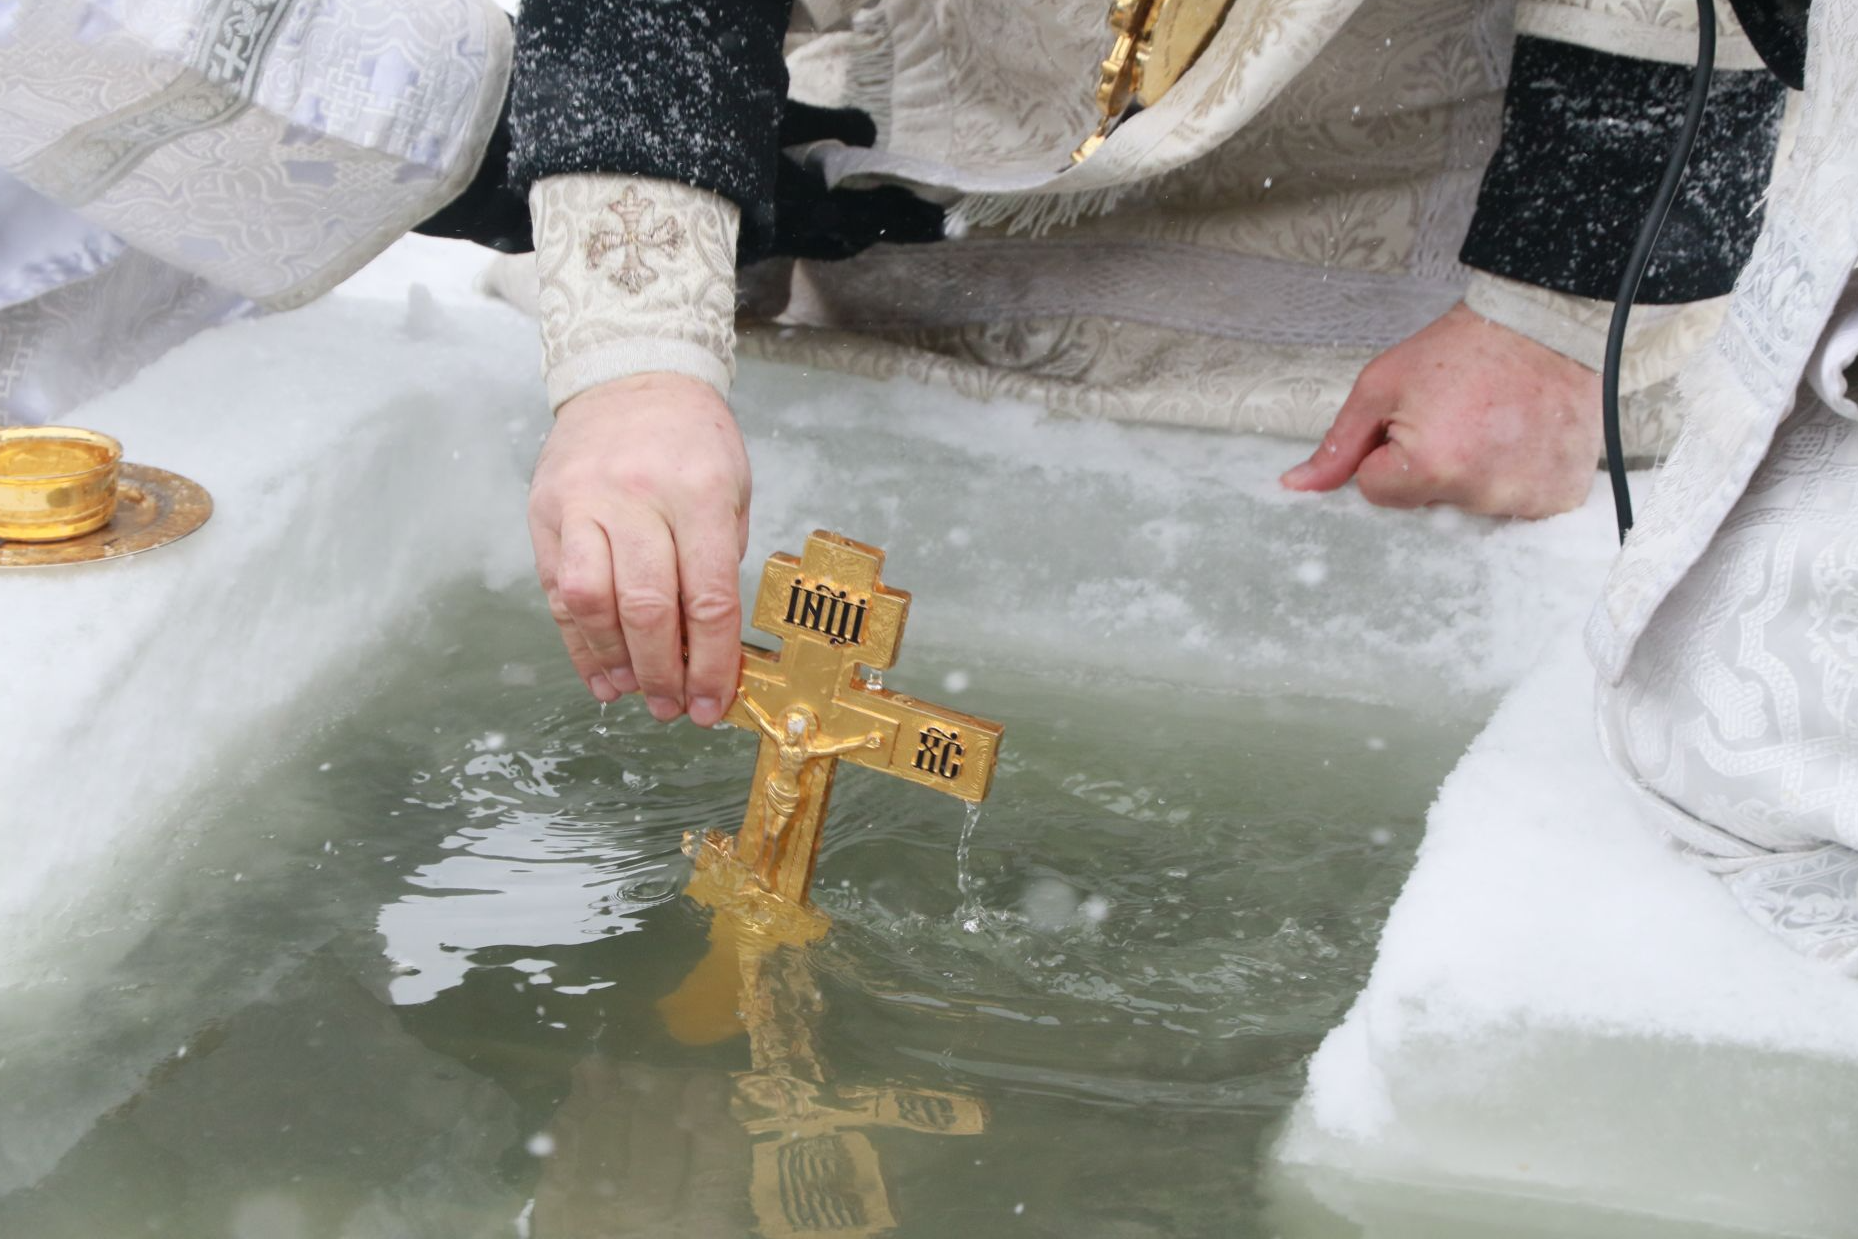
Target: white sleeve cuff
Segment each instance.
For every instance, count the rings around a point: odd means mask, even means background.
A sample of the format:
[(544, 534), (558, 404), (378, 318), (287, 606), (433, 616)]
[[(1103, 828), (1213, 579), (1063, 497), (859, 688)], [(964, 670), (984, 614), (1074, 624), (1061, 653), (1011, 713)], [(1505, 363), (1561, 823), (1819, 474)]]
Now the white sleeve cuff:
[(1523, 335), (1597, 372), (1603, 364), (1611, 303), (1556, 292), (1479, 271), (1473, 273), (1463, 298), (1467, 307), (1485, 319)]
[[(1613, 303), (1554, 291), (1474, 270), (1464, 296), (1465, 305), (1480, 316), (1527, 337), (1597, 372), (1603, 367), (1606, 341)], [(1727, 306), (1727, 296), (1697, 302), (1635, 306), (1629, 319), (1621, 370), (1621, 391), (1638, 392), (1675, 376), (1714, 333)]]
[(739, 224), (738, 208), (717, 194), (673, 182), (610, 174), (579, 174), (541, 179), (531, 189), (545, 377), (552, 407), (605, 382), (649, 372), (678, 372), (708, 383), (726, 397), (734, 375), (735, 252)]

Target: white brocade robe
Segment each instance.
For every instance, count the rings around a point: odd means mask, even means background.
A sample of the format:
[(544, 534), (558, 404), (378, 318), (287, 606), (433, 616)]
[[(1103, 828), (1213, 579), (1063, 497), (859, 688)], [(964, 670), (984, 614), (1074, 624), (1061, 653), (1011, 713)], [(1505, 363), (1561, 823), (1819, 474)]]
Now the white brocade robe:
[(501, 107), (510, 70), (509, 19), (486, 0), (14, 0), (0, 4), (0, 204), (8, 205), (8, 241), (0, 242), (0, 417), (43, 418), (106, 385), (195, 329), (252, 305), (283, 310), (325, 292), (458, 194), (474, 174)]
[[(745, 332), (745, 350), (818, 366), (946, 381), (974, 395), (1010, 394), (1078, 415), (1316, 437), (1328, 426), (1362, 363), (1421, 328), (1470, 291), (1474, 308), (1563, 350), (1572, 321), (1597, 340), (1606, 306), (1476, 276), (1457, 261), (1484, 167), (1499, 138), (1510, 47), (1517, 29), (1605, 48), (1632, 32), (1631, 54), (1682, 61), (1694, 52), (1694, 0), (1253, 0), (1235, 6), (1198, 61), (1163, 99), (1122, 124), (1090, 159), (1072, 167), (1069, 154), (1095, 124), (1096, 64), (1107, 48), (1103, 5), (1095, 0), (879, 0), (789, 54), (796, 98), (868, 110), (880, 127), (875, 149), (828, 146), (809, 155), (844, 183), (903, 182), (949, 202), (961, 239), (930, 247), (881, 247), (843, 263), (800, 263), (781, 328)], [(1627, 452), (1645, 457), (1667, 446), (1676, 433), (1668, 379), (1713, 330), (1721, 301), (1636, 313), (1624, 377)], [(1719, 64), (1760, 66), (1724, 3)]]
[(1746, 910), (1795, 946), (1858, 975), (1858, 422), (1849, 389), (1858, 331), (1858, 0), (1813, 0), (1805, 103), (1794, 152), (1778, 178), (1761, 237), (1737, 285), (1723, 326), (1684, 377), (1682, 437), (1658, 477), (1590, 621), (1587, 641), (1600, 675), (1600, 721), (1609, 756), (1640, 792), (1653, 818), (1684, 848), (1720, 874)]

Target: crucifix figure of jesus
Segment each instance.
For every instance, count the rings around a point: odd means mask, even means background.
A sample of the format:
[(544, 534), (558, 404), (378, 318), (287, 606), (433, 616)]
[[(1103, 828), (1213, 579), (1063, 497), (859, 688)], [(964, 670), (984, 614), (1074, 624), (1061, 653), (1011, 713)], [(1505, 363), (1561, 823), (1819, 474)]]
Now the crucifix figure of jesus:
[(760, 731), (777, 746), (779, 765), (762, 786), (769, 813), (764, 829), (766, 838), (754, 873), (765, 887), (773, 889), (787, 825), (791, 821), (803, 795), (800, 778), (808, 762), (865, 748), (876, 749), (882, 745), (883, 732), (835, 742), (818, 736), (818, 721), (810, 710), (797, 704), (784, 711), (778, 723), (746, 696), (740, 702)]

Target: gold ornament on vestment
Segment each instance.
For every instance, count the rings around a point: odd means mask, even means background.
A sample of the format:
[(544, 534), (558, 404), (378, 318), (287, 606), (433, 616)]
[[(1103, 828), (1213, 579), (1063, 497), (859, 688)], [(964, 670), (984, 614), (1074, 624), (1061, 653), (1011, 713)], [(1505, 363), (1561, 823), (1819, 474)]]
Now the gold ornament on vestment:
[(1108, 18), (1113, 40), (1110, 52), (1102, 62), (1096, 96), (1101, 119), (1098, 128), (1073, 154), (1073, 162), (1081, 162), (1096, 150), (1124, 118), (1157, 102), (1178, 82), (1205, 49), (1230, 9), (1233, 0), (1113, 0)]

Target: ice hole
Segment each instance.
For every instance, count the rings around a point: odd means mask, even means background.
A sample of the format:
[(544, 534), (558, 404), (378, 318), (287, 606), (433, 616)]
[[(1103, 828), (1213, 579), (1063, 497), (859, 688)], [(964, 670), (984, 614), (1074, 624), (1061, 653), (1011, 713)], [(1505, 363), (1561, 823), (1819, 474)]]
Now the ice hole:
[[(745, 362), (736, 399), (756, 469), (755, 531), (743, 578), (820, 526), (887, 548), (886, 579), (916, 597), (893, 687), (1006, 721), (1004, 764), (959, 874), (960, 805), (851, 770), (841, 774), (816, 896), (838, 927), (809, 957), (818, 1049), (841, 1089), (905, 1087), (983, 1100), (985, 1135), (875, 1134), (905, 1233), (944, 1234), (982, 1217), (1073, 1235), (1663, 1235), (1843, 1233), (1858, 1194), (1839, 1165), (1858, 1055), (1856, 1000), (1767, 942), (1630, 820), (1592, 751), (1575, 631), (1612, 547), (1601, 506), (1537, 525), (1412, 517), (1278, 490), (1297, 444), (1073, 421), (923, 386), (807, 374)], [(522, 512), (527, 471), (548, 419), (534, 386), (534, 327), (473, 294), (458, 250), (405, 244), (325, 303), (201, 337), (79, 417), (214, 490), (220, 510), (205, 531), (157, 556), (0, 582), (0, 673), (0, 747), (14, 772), (0, 808), (0, 1234), (301, 1234), (546, 1233), (565, 1189), (615, 1210), (692, 1172), (716, 1188), (665, 1205), (680, 1227), (745, 1207), (752, 1140), (729, 1109), (744, 1044), (675, 1045), (652, 1007), (701, 957), (704, 923), (680, 897), (684, 830), (737, 823), (755, 742), (739, 732), (657, 727), (634, 701), (602, 711), (575, 683), (532, 584)], [(622, 1146), (668, 1158), (657, 1172), (598, 1154)]]

